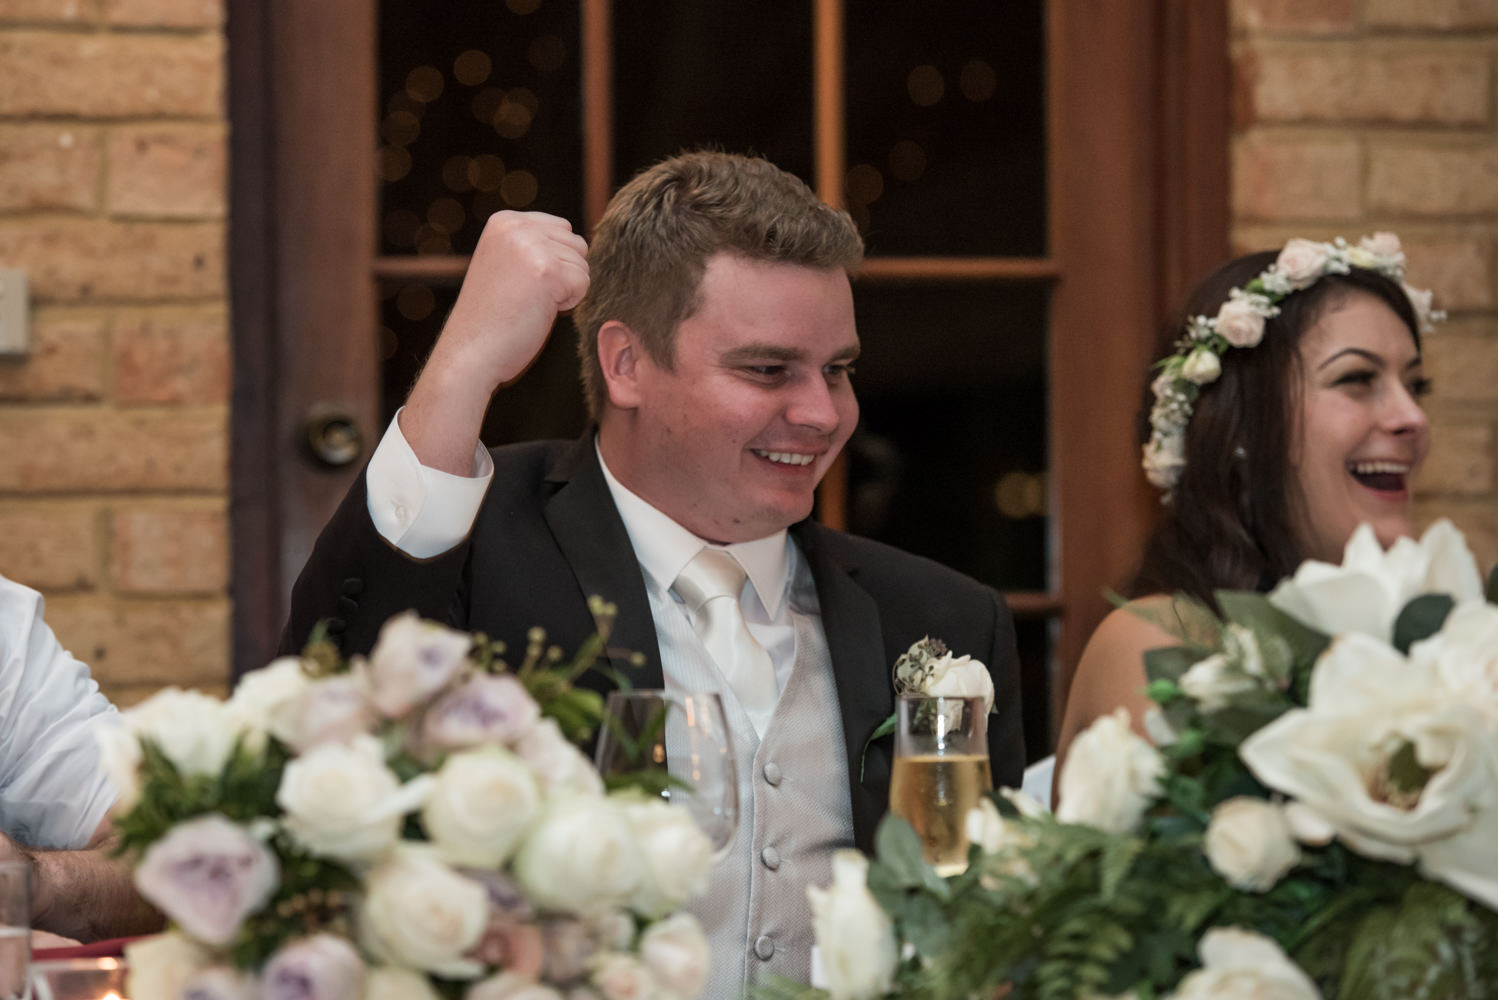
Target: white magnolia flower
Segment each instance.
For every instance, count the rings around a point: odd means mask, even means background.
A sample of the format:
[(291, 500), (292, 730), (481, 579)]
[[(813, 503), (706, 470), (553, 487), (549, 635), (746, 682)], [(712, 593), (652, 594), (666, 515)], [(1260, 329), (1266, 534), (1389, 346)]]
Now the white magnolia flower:
[(355, 863), (372, 861), (397, 841), (404, 816), (422, 806), (435, 780), (429, 775), (421, 776), (403, 786), (384, 761), (379, 740), (364, 734), (347, 743), (323, 743), (287, 763), (275, 799), (285, 812), (285, 828), (294, 840), (313, 853)]
[(444, 860), (456, 865), (495, 869), (511, 856), (541, 806), (541, 792), (528, 766), (516, 756), (495, 746), (453, 754), (442, 765), (422, 813), (424, 827)]
[(433, 704), (424, 716), (422, 726), (422, 743), (426, 746), (447, 750), (467, 748), (484, 744), (513, 744), (528, 732), (540, 718), (540, 708), (520, 681), (508, 674), (495, 675), (481, 674), (471, 678)]
[(1311, 979), (1291, 961), (1274, 941), (1262, 935), (1236, 928), (1215, 928), (1205, 934), (1199, 944), (1198, 952), (1204, 967), (1184, 977), (1171, 1000), (1320, 1000), (1320, 995)]
[(183, 988), (182, 1000), (263, 1000), (260, 980), (254, 976), (224, 965), (216, 965), (202, 970), (189, 979)]
[(1413, 645), (1410, 658), (1422, 667), (1433, 671), (1439, 682), (1459, 700), (1476, 707), (1486, 715), (1490, 725), (1498, 729), (1498, 607), (1480, 599), (1472, 599), (1456, 606), (1447, 617), (1439, 633)]
[(1187, 356), (1181, 368), (1181, 376), (1198, 385), (1208, 384), (1218, 379), (1221, 373), (1221, 363), (1216, 353), (1206, 347), (1198, 347)]
[(686, 809), (672, 806), (661, 799), (639, 801), (624, 806), (640, 854), (644, 863), (639, 884), (631, 901), (632, 910), (646, 917), (655, 917), (679, 908), (706, 890), (713, 862), (713, 844)]
[(924, 693), (931, 696), (952, 697), (983, 697), (985, 715), (993, 710), (995, 697), (992, 677), (984, 664), (966, 655), (954, 657), (950, 652), (929, 664), (927, 677), (923, 687)]
[(674, 914), (650, 926), (640, 938), (640, 956), (656, 982), (669, 994), (682, 1000), (693, 1000), (701, 995), (708, 981), (711, 957), (708, 942), (697, 920), (691, 914), (683, 912)]
[(125, 945), (124, 952), (127, 967), (126, 992), (130, 997), (176, 998), (184, 995), (190, 982), (201, 973), (215, 964), (214, 956), (210, 951), (183, 934), (170, 931), (162, 934), (135, 940)]
[(345, 938), (324, 933), (290, 942), (279, 949), (268, 960), (262, 975), (262, 1000), (362, 1000), (365, 992), (365, 966), (356, 950)]
[(535, 906), (576, 915), (625, 905), (637, 890), (642, 873), (638, 846), (624, 811), (614, 799), (590, 796), (573, 796), (550, 801), (513, 860), (513, 872)]
[(151, 740), (183, 775), (219, 775), (244, 729), (242, 722), (218, 699), (197, 691), (168, 687), (121, 714), (130, 728), (139, 738)]
[(230, 710), (248, 731), (266, 732), (290, 746), (294, 728), (296, 705), (311, 681), (299, 657), (280, 657), (264, 667), (245, 674), (237, 684), (228, 703)]
[(601, 796), (604, 790), (602, 780), (595, 767), (582, 752), (565, 737), (554, 719), (544, 717), (528, 729), (513, 746), (514, 750), (535, 772), (548, 796), (564, 793)]
[(1134, 830), (1150, 805), (1159, 794), (1158, 783), (1164, 771), (1163, 758), (1151, 744), (1131, 731), (1129, 710), (1120, 707), (1113, 714), (1100, 717), (1074, 740), (1060, 775), (1058, 819), (1064, 823), (1089, 825), (1114, 833), (1126, 833)]
[(244, 828), (215, 813), (180, 823), (150, 845), (134, 873), (134, 882), (141, 895), (196, 939), (213, 945), (226, 946), (235, 936), (243, 919), (266, 904), (279, 882), (279, 867), (273, 854)]
[(364, 1000), (440, 1000), (440, 996), (435, 990), (426, 976), (408, 969), (392, 966), (382, 966), (369, 969), (366, 974)]
[(880, 907), (867, 886), (868, 861), (860, 852), (844, 849), (833, 854), (833, 884), (825, 889), (812, 886), (806, 890), (813, 912), (813, 928), (821, 956), (826, 987), (833, 1000), (871, 1000), (889, 991), (898, 963), (897, 944), (890, 919)]
[[(1337, 637), (1313, 669), (1308, 708), (1290, 710), (1249, 737), (1238, 750), (1246, 765), (1264, 785), (1296, 799), (1302, 810), (1320, 818), (1350, 848), (1366, 856), (1401, 863), (1418, 862), (1423, 873), (1491, 906), (1498, 906), (1498, 855), (1475, 846), (1491, 842), (1498, 824), (1498, 736), (1479, 710), (1446, 692), (1430, 664), (1410, 661), (1391, 648), (1361, 634)], [(1297, 830), (1307, 827), (1303, 817), (1295, 822)]]
[(1446, 519), (1431, 524), (1418, 543), (1408, 538), (1399, 538), (1387, 552), (1382, 549), (1370, 525), (1360, 524), (1348, 541), (1340, 567), (1310, 559), (1299, 567), (1293, 577), (1277, 586), (1269, 596), (1271, 603), (1311, 627), (1329, 635), (1357, 632), (1390, 642), (1395, 621), (1400, 611), (1415, 596), (1430, 593), (1447, 593), (1459, 602), (1482, 596), (1482, 580), (1475, 561), (1459, 531)]
[(371, 954), (382, 960), (451, 978), (472, 979), (483, 973), (483, 965), (465, 956), (483, 936), (489, 913), (488, 895), (482, 886), (445, 865), (428, 846), (406, 843), (393, 850), (367, 877), (365, 898), (358, 916), (361, 943)]
[(300, 754), (321, 743), (351, 740), (355, 736), (371, 731), (376, 721), (375, 711), (363, 681), (353, 674), (339, 674), (310, 681), (288, 713), (287, 734), (280, 738)]
[(1300, 861), (1301, 856), (1289, 823), (1281, 807), (1260, 798), (1241, 796), (1225, 800), (1214, 809), (1206, 832), (1203, 846), (1211, 867), (1233, 887), (1243, 891), (1266, 892)]
[(1288, 280), (1294, 289), (1304, 289), (1321, 277), (1326, 271), (1330, 247), (1326, 244), (1299, 238), (1289, 240), (1281, 251), (1275, 263), (1275, 269)]
[(638, 958), (633, 955), (622, 953), (606, 953), (595, 958), (591, 982), (606, 1000), (648, 1000), (658, 994), (659, 987), (648, 967)]
[(417, 705), (425, 702), (454, 681), (467, 662), (467, 656), (473, 641), (470, 635), (422, 620), (412, 611), (391, 618), (382, 626), (378, 639), (364, 667), (374, 704), (386, 717), (402, 717)]

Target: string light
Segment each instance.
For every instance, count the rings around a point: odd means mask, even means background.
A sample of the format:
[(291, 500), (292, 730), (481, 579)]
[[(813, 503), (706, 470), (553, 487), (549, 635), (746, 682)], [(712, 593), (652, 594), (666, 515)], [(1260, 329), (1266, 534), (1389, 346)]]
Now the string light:
[(919, 65), (912, 69), (907, 77), (907, 91), (912, 101), (919, 106), (928, 107), (939, 103), (945, 93), (945, 81), (940, 71), (931, 65)]
[(964, 64), (959, 77), (959, 88), (965, 98), (976, 103), (986, 102), (993, 97), (997, 89), (997, 76), (992, 66), (983, 60), (973, 59)]
[(927, 156), (925, 149), (913, 140), (900, 140), (895, 143), (889, 154), (890, 173), (901, 181), (912, 183), (919, 180), (926, 170)]

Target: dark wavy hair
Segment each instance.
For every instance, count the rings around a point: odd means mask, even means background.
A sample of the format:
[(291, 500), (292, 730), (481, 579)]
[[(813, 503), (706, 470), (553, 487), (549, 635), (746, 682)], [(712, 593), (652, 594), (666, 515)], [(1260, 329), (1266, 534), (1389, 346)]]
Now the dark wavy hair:
[[(1389, 306), (1406, 325), (1420, 350), (1419, 324), (1414, 309), (1399, 283), (1375, 271), (1354, 268), (1348, 275), (1328, 275), (1280, 302), (1280, 314), (1266, 321), (1262, 342), (1250, 349), (1231, 349), (1223, 353), (1220, 378), (1202, 389), (1185, 433), (1185, 464), (1171, 500), (1148, 539), (1139, 570), (1129, 589), (1131, 596), (1183, 592), (1213, 607), (1217, 589), (1267, 590), (1303, 561), (1295, 531), (1304, 501), (1289, 471), (1302, 384), (1299, 341), (1320, 318), (1355, 292), (1371, 294)], [(1162, 339), (1158, 357), (1172, 354), (1190, 316), (1214, 316), (1233, 288), (1243, 287), (1276, 260), (1277, 250), (1238, 257), (1214, 271), (1192, 293), (1181, 316)], [(1147, 389), (1142, 441), (1148, 439), (1148, 401), (1153, 398)]]

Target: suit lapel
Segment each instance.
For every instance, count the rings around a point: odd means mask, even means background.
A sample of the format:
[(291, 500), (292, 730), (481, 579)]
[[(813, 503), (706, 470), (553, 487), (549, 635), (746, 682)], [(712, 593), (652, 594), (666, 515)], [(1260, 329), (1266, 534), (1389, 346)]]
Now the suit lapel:
[[(594, 429), (590, 427), (576, 445), (562, 454), (547, 475), (547, 480), (560, 486), (544, 506), (544, 516), (585, 597), (599, 595), (617, 605), (618, 614), (609, 644), (609, 663), (639, 688), (661, 688), (663, 683), (658, 641), (642, 574), (624, 526), (608, 490), (593, 444)], [(630, 662), (631, 653), (642, 653), (647, 661), (639, 667)]]

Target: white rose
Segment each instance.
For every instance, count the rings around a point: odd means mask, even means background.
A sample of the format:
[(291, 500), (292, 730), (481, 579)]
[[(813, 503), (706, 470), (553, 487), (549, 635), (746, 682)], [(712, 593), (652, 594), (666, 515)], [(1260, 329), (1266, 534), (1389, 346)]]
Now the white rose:
[(988, 857), (984, 859), (985, 873), (1015, 878), (1031, 886), (1038, 884), (1038, 878), (1030, 864), (1018, 853), (1034, 844), (1033, 837), (1004, 819), (991, 799), (984, 797), (966, 816), (965, 829), (969, 842), (980, 847)]
[(624, 905), (635, 893), (642, 875), (640, 854), (626, 816), (616, 801), (601, 797), (579, 796), (551, 800), (522, 844), (513, 862), (514, 873), (533, 903), (545, 909), (578, 914)]
[(1296, 238), (1289, 241), (1279, 254), (1274, 266), (1276, 270), (1288, 280), (1295, 289), (1303, 289), (1315, 282), (1325, 271), (1329, 256), (1328, 245), (1304, 239)]
[(244, 727), (252, 731), (266, 732), (290, 746), (293, 731), (295, 707), (311, 681), (299, 657), (280, 657), (264, 667), (245, 674), (237, 684), (229, 701), (229, 709)]
[(117, 795), (110, 811), (115, 815), (124, 815), (134, 808), (140, 798), (140, 776), (139, 771), (142, 755), (138, 737), (126, 720), (116, 712), (96, 717), (92, 724), (92, 734), (95, 740), (101, 765)]
[(169, 687), (122, 713), (129, 727), (140, 737), (156, 744), (171, 763), (184, 775), (219, 775), (244, 728), (220, 700), (196, 691)]
[(1442, 685), (1458, 699), (1481, 710), (1494, 727), (1498, 729), (1498, 607), (1478, 598), (1456, 605), (1437, 634), (1413, 645), (1410, 658), (1422, 668), (1431, 670)]
[(649, 927), (641, 938), (640, 956), (656, 981), (670, 994), (682, 1000), (694, 1000), (701, 995), (708, 981), (711, 957), (708, 942), (697, 920), (689, 913), (677, 913)]
[(1416, 317), (1417, 325), (1421, 332), (1432, 332), (1434, 322), (1445, 319), (1445, 312), (1434, 310), (1434, 295), (1432, 290), (1417, 288), (1401, 281), (1401, 287), (1411, 305)]
[(266, 904), (278, 884), (279, 867), (273, 854), (244, 828), (215, 813), (180, 823), (148, 847), (134, 873), (134, 882), (141, 895), (193, 937), (213, 945), (225, 946), (233, 939), (243, 919)]
[(376, 720), (374, 709), (364, 685), (359, 678), (349, 674), (340, 674), (314, 680), (304, 689), (296, 703), (288, 710), (289, 720), (287, 736), (279, 737), (300, 754), (321, 743), (349, 740), (372, 729)]
[(644, 863), (642, 875), (630, 906), (644, 917), (655, 917), (680, 907), (706, 890), (713, 862), (713, 844), (686, 809), (672, 806), (660, 800), (645, 800), (626, 804), (624, 808)]
[(1062, 823), (1091, 825), (1115, 834), (1134, 831), (1150, 805), (1159, 794), (1159, 781), (1164, 771), (1164, 760), (1149, 742), (1132, 732), (1128, 710), (1120, 707), (1113, 714), (1099, 717), (1073, 741), (1060, 776), (1058, 818)]
[(1214, 928), (1202, 937), (1198, 951), (1204, 967), (1184, 977), (1171, 1000), (1320, 1000), (1320, 994), (1308, 976), (1290, 960), (1274, 941), (1259, 934), (1235, 928)]
[(992, 711), (995, 698), (992, 678), (984, 664), (966, 655), (958, 657), (948, 653), (928, 665), (929, 675), (924, 687), (924, 693), (931, 696), (952, 697), (982, 697), (984, 705), (984, 715)]
[(1216, 332), (1236, 348), (1248, 348), (1256, 346), (1263, 337), (1265, 318), (1260, 308), (1249, 299), (1235, 298), (1227, 301), (1220, 307), (1216, 317)]
[(365, 988), (365, 967), (356, 949), (344, 938), (324, 933), (286, 943), (269, 958), (262, 975), (262, 1000), (362, 1000)]
[(370, 953), (386, 961), (451, 978), (470, 979), (482, 974), (483, 965), (463, 956), (481, 939), (489, 916), (489, 898), (483, 887), (443, 864), (426, 845), (404, 844), (392, 851), (367, 877), (365, 898), (358, 916), (361, 942)]
[(820, 953), (826, 986), (832, 1000), (871, 1000), (890, 990), (898, 962), (897, 944), (890, 918), (879, 906), (867, 886), (868, 860), (856, 850), (837, 850), (833, 856), (833, 884), (825, 889), (811, 886), (806, 889), (813, 913), (813, 928)]
[(364, 1000), (442, 1000), (435, 990), (426, 976), (408, 969), (391, 966), (381, 966), (366, 971)]
[(1187, 356), (1181, 368), (1181, 376), (1196, 384), (1203, 385), (1211, 383), (1218, 379), (1221, 373), (1221, 363), (1216, 353), (1205, 347), (1198, 347)]
[(602, 795), (604, 788), (601, 778), (592, 763), (578, 749), (563, 736), (555, 719), (543, 718), (525, 732), (512, 748), (535, 772), (547, 794), (571, 793), (587, 795)]
[(562, 995), (550, 987), (538, 984), (526, 977), (509, 972), (505, 972), (473, 984), (464, 994), (464, 1000), (563, 1000)]
[(508, 860), (540, 808), (541, 792), (529, 768), (517, 757), (498, 747), (488, 747), (451, 755), (436, 774), (436, 782), (422, 813), (424, 827), (445, 861), (456, 865), (495, 869)]
[(263, 1000), (260, 981), (253, 976), (225, 966), (213, 966), (196, 973), (185, 985), (180, 1000)]
[(423, 703), (454, 681), (467, 662), (468, 653), (472, 646), (472, 636), (419, 618), (413, 611), (391, 617), (383, 626), (365, 667), (373, 703), (387, 717), (401, 717), (417, 705)]
[(193, 978), (214, 964), (212, 952), (177, 931), (135, 940), (125, 945), (124, 952), (127, 967), (126, 992), (129, 996), (167, 999), (182, 997)]
[(482, 674), (473, 677), (434, 703), (424, 716), (422, 726), (423, 745), (441, 749), (460, 749), (486, 744), (512, 744), (523, 736), (540, 718), (540, 708), (519, 680), (508, 674), (496, 675)]
[(1214, 808), (1204, 840), (1204, 849), (1211, 867), (1233, 887), (1243, 891), (1266, 892), (1300, 861), (1301, 856), (1283, 809), (1260, 798), (1241, 796), (1226, 800)]
[(434, 780), (426, 774), (402, 786), (394, 773), (385, 765), (379, 740), (365, 734), (348, 743), (322, 743), (286, 764), (275, 799), (285, 812), (285, 829), (298, 844), (315, 854), (356, 863), (371, 861), (397, 841), (404, 816), (422, 806)]
[(1165, 435), (1155, 434), (1144, 447), (1143, 465), (1150, 483), (1160, 489), (1169, 489), (1174, 486), (1186, 464), (1184, 454), (1184, 437), (1180, 432)]
[(649, 969), (636, 956), (620, 953), (608, 953), (595, 958), (591, 982), (606, 1000), (646, 1000), (657, 995), (658, 987)]

